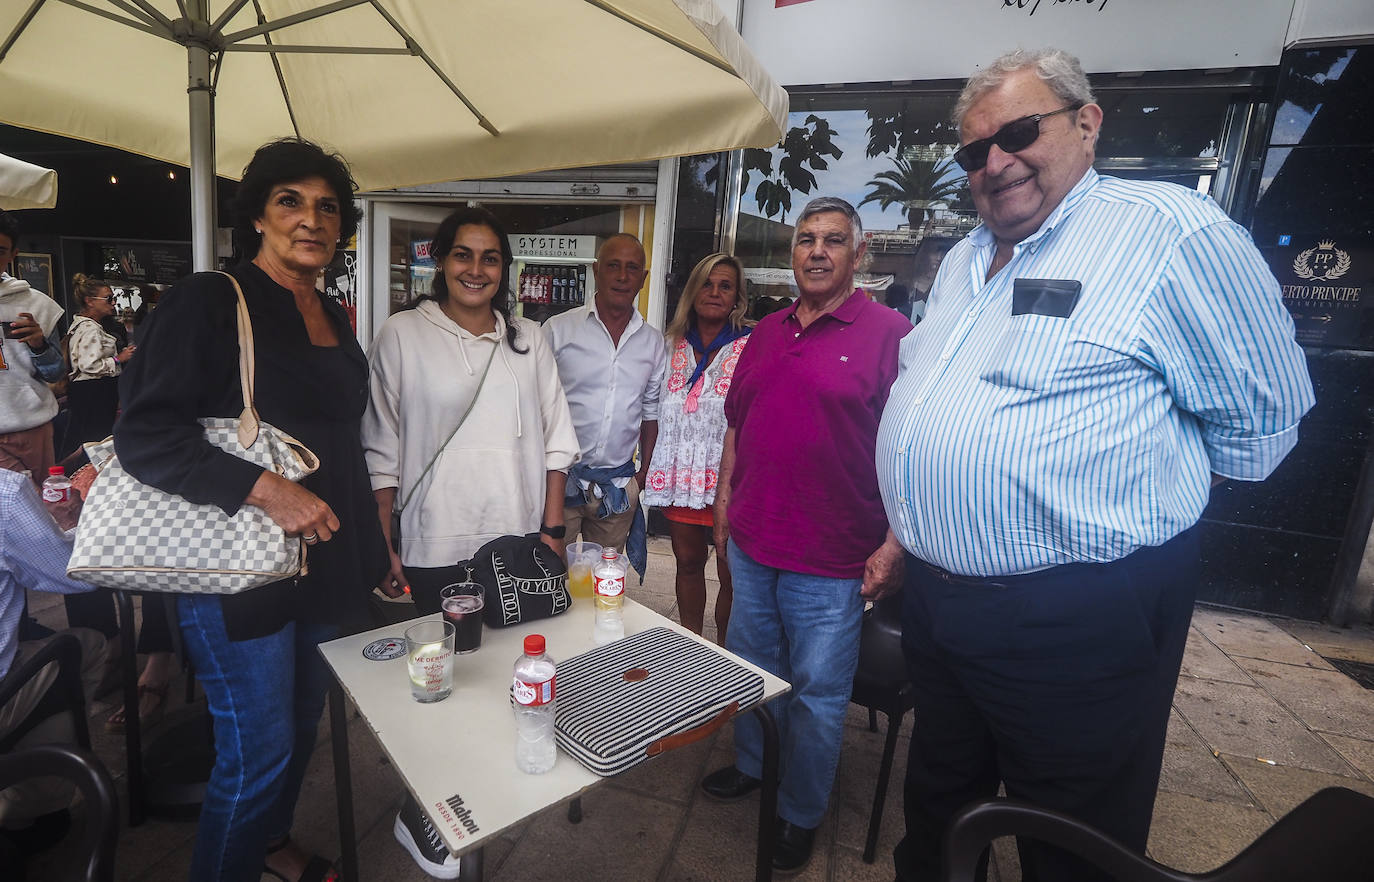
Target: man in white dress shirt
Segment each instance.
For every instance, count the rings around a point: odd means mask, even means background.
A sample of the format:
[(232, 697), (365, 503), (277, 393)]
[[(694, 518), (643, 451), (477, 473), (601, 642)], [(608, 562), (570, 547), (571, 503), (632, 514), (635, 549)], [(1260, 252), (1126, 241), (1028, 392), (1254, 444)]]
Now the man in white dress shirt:
[[(962, 145), (953, 157), (966, 172), (982, 224), (949, 252), (936, 275), (927, 316), (905, 341), (877, 438), (879, 487), (893, 534), (906, 550), (902, 639), (919, 722), (911, 740), (906, 787), (906, 835), (894, 856), (902, 882), (940, 879), (940, 839), (950, 818), (966, 803), (998, 792), (1081, 818), (1141, 854), (1145, 851), (1172, 700), (1199, 579), (1198, 521), (1217, 480), (1264, 480), (1295, 444), (1299, 419), (1314, 402), (1305, 363), (1275, 280), (1246, 232), (1204, 195), (1174, 184), (1099, 176), (1092, 168), (1102, 117), (1077, 58), (1054, 50), (1008, 53), (971, 78), (954, 110)], [(1106, 879), (1106, 874), (1040, 841), (1020, 842), (1023, 879), (1071, 882)]]
[[(636, 518), (639, 492), (657, 439), (660, 386), (668, 358), (662, 334), (643, 320), (635, 306), (647, 274), (645, 251), (636, 237), (623, 233), (609, 237), (600, 247), (593, 271), (596, 290), (592, 304), (553, 317), (543, 325), (555, 356), (581, 450), (580, 459), (569, 474), (565, 515), (566, 539), (573, 540), (580, 532), (585, 540), (624, 549), (633, 525), (643, 521)], [(632, 563), (638, 553), (639, 530), (629, 552)], [(633, 457), (638, 444), (641, 464), (636, 470)]]

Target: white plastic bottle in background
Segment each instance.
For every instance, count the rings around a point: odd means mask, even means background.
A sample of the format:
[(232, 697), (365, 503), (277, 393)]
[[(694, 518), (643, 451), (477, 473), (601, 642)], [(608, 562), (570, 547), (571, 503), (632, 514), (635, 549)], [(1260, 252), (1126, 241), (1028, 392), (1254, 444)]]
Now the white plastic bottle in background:
[(612, 547), (603, 547), (601, 560), (593, 569), (595, 609), (594, 641), (598, 646), (624, 638), (623, 604), (626, 576), (626, 568), (616, 549)]
[(49, 505), (66, 502), (70, 499), (72, 488), (70, 480), (66, 477), (63, 466), (51, 466), (48, 471), (48, 476), (44, 481), (42, 487), (42, 500)]
[(545, 637), (533, 633), (524, 639), (524, 652), (515, 662), (513, 688), (517, 735), (515, 747), (516, 766), (524, 773), (540, 774), (553, 769), (556, 759), (555, 721), (556, 679), (556, 667), (553, 659), (545, 652)]

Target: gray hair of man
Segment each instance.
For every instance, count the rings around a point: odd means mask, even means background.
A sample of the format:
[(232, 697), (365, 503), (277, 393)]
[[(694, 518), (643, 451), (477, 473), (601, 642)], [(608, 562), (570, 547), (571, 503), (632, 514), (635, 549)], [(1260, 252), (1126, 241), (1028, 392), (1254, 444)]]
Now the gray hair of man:
[(1011, 74), (1032, 67), (1038, 76), (1065, 105), (1096, 103), (1079, 58), (1061, 49), (1047, 48), (1031, 51), (1018, 48), (1004, 54), (970, 77), (957, 100), (952, 115), (956, 127), (962, 130), (963, 119), (973, 104), (987, 93), (1001, 86)]
[(794, 225), (791, 243), (792, 249), (796, 247), (799, 228), (806, 219), (819, 213), (838, 212), (844, 214), (850, 223), (853, 242), (856, 248), (863, 242), (863, 231), (861, 219), (855, 207), (845, 200), (837, 197), (819, 197), (808, 202), (797, 217)]

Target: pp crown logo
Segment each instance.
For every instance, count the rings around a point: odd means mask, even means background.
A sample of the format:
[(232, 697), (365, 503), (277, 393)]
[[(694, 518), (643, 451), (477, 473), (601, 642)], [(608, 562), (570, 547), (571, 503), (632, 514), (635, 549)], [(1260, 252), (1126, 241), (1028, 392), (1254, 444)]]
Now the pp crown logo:
[(1292, 268), (1297, 277), (1313, 281), (1328, 281), (1338, 279), (1347, 273), (1351, 267), (1351, 260), (1348, 253), (1337, 248), (1333, 240), (1323, 240), (1318, 243), (1316, 247), (1307, 249), (1299, 253), (1294, 260)]

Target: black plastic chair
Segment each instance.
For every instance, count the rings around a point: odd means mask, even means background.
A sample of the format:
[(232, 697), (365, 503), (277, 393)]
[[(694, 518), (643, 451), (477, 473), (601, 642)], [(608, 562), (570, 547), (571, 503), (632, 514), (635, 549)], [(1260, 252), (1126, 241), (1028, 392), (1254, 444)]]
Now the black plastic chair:
[(1122, 882), (1295, 882), (1301, 880), (1369, 880), (1374, 875), (1374, 799), (1346, 788), (1327, 788), (1315, 794), (1275, 823), (1235, 858), (1215, 870), (1199, 874), (1184, 873), (1164, 866), (1134, 852), (1084, 822), (1055, 811), (1012, 800), (980, 800), (960, 810), (945, 835), (945, 882), (973, 882), (980, 855), (994, 839), (1005, 836), (1021, 836), (1053, 844), (1087, 861)]
[(107, 882), (114, 878), (115, 852), (118, 830), (118, 805), (113, 780), (99, 760), (90, 751), (57, 744), (47, 744), (0, 755), (0, 790), (30, 778), (53, 776), (72, 779), (83, 794), (87, 815), (81, 846), (83, 853), (87, 854), (81, 878), (90, 882)]
[(860, 654), (851, 694), (851, 701), (868, 709), (870, 731), (877, 732), (877, 713), (882, 711), (888, 718), (884, 747), (863, 856), (864, 862), (873, 863), (898, 735), (904, 716), (914, 705), (913, 688), (908, 678), (901, 645), (900, 594), (881, 599), (865, 614), (861, 632)]
[(6, 704), (47, 665), (55, 661), (58, 665), (58, 675), (53, 685), (32, 712), (13, 730), (0, 739), (0, 752), (8, 752), (39, 723), (61, 712), (69, 712), (72, 716), (76, 740), (82, 748), (89, 750), (91, 746), (81, 676), (82, 654), (80, 641), (73, 634), (58, 634), (31, 656), (12, 668), (0, 682), (0, 708)]

